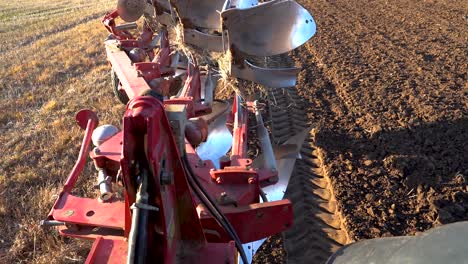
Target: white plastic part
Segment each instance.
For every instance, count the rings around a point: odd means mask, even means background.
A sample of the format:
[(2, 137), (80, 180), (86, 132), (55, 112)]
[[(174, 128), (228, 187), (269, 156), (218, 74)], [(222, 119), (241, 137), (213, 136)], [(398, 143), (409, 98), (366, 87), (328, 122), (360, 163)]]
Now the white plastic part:
[(95, 146), (99, 146), (104, 142), (119, 132), (118, 128), (112, 125), (104, 125), (97, 127), (93, 132), (92, 137), (92, 141)]

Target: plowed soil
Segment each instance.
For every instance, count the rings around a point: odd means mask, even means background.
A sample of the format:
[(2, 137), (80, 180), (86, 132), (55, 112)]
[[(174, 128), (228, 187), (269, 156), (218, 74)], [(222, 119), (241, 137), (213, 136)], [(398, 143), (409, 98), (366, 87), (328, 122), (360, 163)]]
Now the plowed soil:
[(308, 122), (316, 130), (304, 144), (302, 151), (303, 159), (296, 164), (287, 195), (295, 204), (295, 226), (283, 235), (286, 257), (273, 257), (267, 253), (278, 249), (276, 238), (262, 248), (258, 263), (278, 263), (286, 260), (290, 263), (322, 263), (338, 246), (352, 241), (385, 236), (412, 235), (438, 225), (458, 221), (468, 220), (468, 188), (466, 180), (468, 173), (468, 99), (467, 71), (468, 5), (460, 1), (297, 1), (310, 10), (316, 21), (318, 32), (308, 43), (292, 53), (296, 63), (302, 68), (296, 88), (290, 88), (288, 92), (303, 98), (299, 107), (289, 107), (290, 112), (307, 112)]
[[(316, 128), (314, 143), (321, 157), (324, 173), (330, 180), (344, 229), (351, 241), (384, 236), (412, 235), (438, 225), (457, 221), (468, 220), (468, 188), (466, 178), (468, 174), (468, 86), (467, 81), (468, 5), (462, 1), (371, 1), (320, 0), (316, 1), (297, 1), (310, 10), (316, 21), (318, 32), (307, 44), (294, 52), (293, 56), (302, 69), (296, 89), (307, 110), (308, 122)], [(300, 259), (310, 253), (304, 248), (294, 250), (293, 262), (301, 263)]]

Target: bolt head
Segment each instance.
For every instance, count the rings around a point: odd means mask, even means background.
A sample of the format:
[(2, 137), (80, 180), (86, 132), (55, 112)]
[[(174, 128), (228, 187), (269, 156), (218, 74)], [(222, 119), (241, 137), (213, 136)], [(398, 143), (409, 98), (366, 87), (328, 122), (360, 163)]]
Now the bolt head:
[(160, 174), (160, 181), (162, 185), (168, 185), (173, 183), (173, 173), (171, 172), (166, 171), (162, 171)]
[(74, 215), (75, 211), (74, 213), (74, 210), (68, 210), (63, 214), (67, 217), (71, 217), (70, 216)]

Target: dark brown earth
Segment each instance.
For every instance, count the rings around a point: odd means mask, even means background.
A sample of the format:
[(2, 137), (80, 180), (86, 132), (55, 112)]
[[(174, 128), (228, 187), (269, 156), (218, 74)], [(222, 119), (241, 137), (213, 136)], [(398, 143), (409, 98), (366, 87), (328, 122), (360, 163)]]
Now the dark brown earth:
[[(287, 195), (294, 202), (295, 226), (284, 234), (271, 237), (256, 257), (256, 263), (311, 263), (320, 263), (340, 245), (350, 241), (339, 241), (335, 235), (344, 231), (351, 240), (400, 235), (412, 235), (435, 226), (452, 222), (468, 220), (468, 118), (467, 49), (468, 37), (468, 7), (465, 1), (431, 0), (419, 1), (399, 0), (352, 1), (338, 0), (297, 0), (311, 12), (317, 23), (318, 32), (307, 44), (292, 53), (295, 63), (302, 67), (297, 86), (291, 92), (304, 100), (287, 110), (297, 116), (301, 109), (306, 124), (313, 126), (315, 130), (302, 149), (304, 159), (298, 162)], [(17, 139), (16, 151), (32, 153), (33, 161), (26, 165), (8, 160), (5, 175), (20, 175), (5, 186), (13, 196), (19, 196), (20, 206), (14, 210), (2, 211), (6, 222), (15, 224), (7, 239), (0, 237), (0, 260), (4, 254), (4, 248), (14, 248), (8, 259), (26, 263), (35, 258), (36, 248), (36, 234), (43, 234), (36, 222), (45, 215), (52, 202), (28, 202), (36, 194), (49, 195), (55, 191), (44, 192), (52, 182), (56, 191), (74, 160), (80, 135), (77, 131), (59, 141), (53, 137), (57, 132), (47, 134), (44, 140), (22, 135), (4, 142), (7, 149)], [(84, 260), (90, 245), (78, 248), (74, 243), (64, 243), (53, 235), (39, 235), (36, 263), (57, 262), (63, 263)], [(87, 104), (95, 103), (101, 113), (109, 105), (104, 94), (110, 97), (110, 90), (105, 90), (108, 66), (98, 65), (98, 70), (87, 75), (79, 75), (80, 81), (67, 82), (66, 90), (79, 84), (79, 90)], [(59, 119), (60, 115), (71, 116), (77, 105), (69, 106), (75, 95), (62, 93), (53, 94), (61, 99), (60, 107), (67, 105), (69, 112), (57, 112), (48, 119)], [(58, 152), (50, 153), (43, 148), (35, 152), (32, 147), (65, 141)], [(24, 173), (25, 168), (37, 167), (35, 160), (40, 162), (39, 176), (29, 177), (32, 172)], [(82, 38), (84, 43), (98, 43), (97, 38)], [(57, 127), (65, 131), (73, 122), (68, 121)], [(311, 262), (309, 256), (317, 251), (321, 254)], [(45, 96), (39, 100), (38, 107), (47, 101)], [(94, 62), (105, 61), (103, 53)], [(34, 194), (29, 196), (20, 195), (25, 190)], [(81, 89), (88, 82), (93, 89)], [(53, 251), (57, 251), (55, 259), (49, 260)], [(114, 114), (118, 116), (122, 109), (114, 109)], [(100, 92), (98, 101), (95, 92), (96, 86)], [(87, 56), (96, 56), (91, 48)], [(20, 185), (19, 176), (27, 179)], [(116, 120), (107, 115), (104, 120)], [(328, 200), (325, 207), (320, 200)], [(92, 65), (82, 64), (78, 69)]]
[[(319, 1), (297, 1), (312, 12), (317, 24), (317, 34), (304, 46), (293, 52), (294, 59), (302, 68), (296, 88), (299, 95), (303, 97), (309, 121), (317, 131), (315, 135), (315, 144), (322, 154), (324, 169), (331, 181), (333, 192), (343, 219), (343, 226), (351, 241), (385, 236), (412, 235), (435, 226), (452, 222), (468, 220), (468, 188), (466, 178), (468, 174), (468, 85), (467, 81), (468, 5), (462, 1), (344, 1)], [(269, 244), (261, 254), (268, 254)], [(272, 259), (265, 262), (275, 263)]]

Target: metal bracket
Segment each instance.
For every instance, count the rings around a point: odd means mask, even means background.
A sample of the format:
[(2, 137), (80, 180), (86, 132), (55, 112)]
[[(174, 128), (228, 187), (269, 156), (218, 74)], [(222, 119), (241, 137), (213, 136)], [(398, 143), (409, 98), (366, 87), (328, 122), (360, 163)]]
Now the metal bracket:
[(278, 88), (291, 87), (295, 86), (296, 82), (296, 77), (300, 69), (298, 68), (264, 68), (254, 65), (246, 60), (244, 60), (244, 64), (240, 66), (235, 64), (231, 64), (231, 74), (235, 77), (246, 80), (252, 81), (266, 86), (270, 88)]
[(185, 127), (187, 120), (187, 115), (186, 110), (187, 106), (182, 104), (165, 104), (165, 108), (168, 120), (169, 119), (171, 127), (180, 155), (182, 155), (185, 151)]
[(190, 44), (197, 46), (203, 49), (216, 52), (223, 52), (223, 45), (222, 36), (220, 35), (216, 35), (205, 33), (202, 32), (195, 29), (190, 29), (186, 28), (185, 30), (184, 28), (184, 42)]

